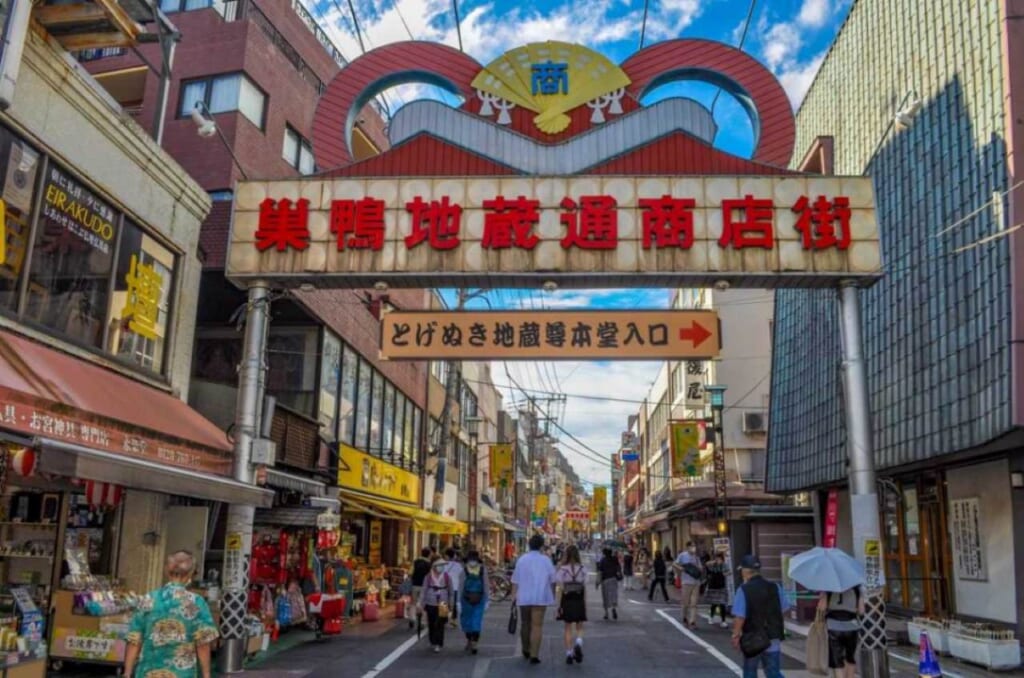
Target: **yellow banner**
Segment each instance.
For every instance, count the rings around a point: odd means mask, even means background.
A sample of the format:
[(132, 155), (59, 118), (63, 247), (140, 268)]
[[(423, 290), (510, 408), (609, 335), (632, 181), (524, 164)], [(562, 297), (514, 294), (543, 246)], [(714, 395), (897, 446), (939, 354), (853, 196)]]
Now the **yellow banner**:
[(512, 444), (496, 444), (490, 446), (490, 468), (491, 480), (495, 487), (506, 488), (512, 487), (514, 480), (514, 471), (513, 466), (514, 450)]
[(697, 475), (699, 470), (700, 444), (700, 429), (699, 422), (692, 420), (674, 421), (670, 423), (670, 431), (672, 466), (672, 476), (677, 477), (692, 477)]
[(418, 476), (346, 445), (340, 443), (339, 448), (340, 453), (338, 483), (342, 487), (406, 503), (419, 504), (420, 498), (420, 482)]
[(593, 519), (606, 512), (607, 496), (607, 488), (599, 486), (594, 488), (594, 498), (591, 507), (591, 518)]
[(534, 513), (540, 516), (544, 516), (547, 511), (549, 503), (549, 498), (547, 494), (539, 494), (535, 496), (534, 505)]

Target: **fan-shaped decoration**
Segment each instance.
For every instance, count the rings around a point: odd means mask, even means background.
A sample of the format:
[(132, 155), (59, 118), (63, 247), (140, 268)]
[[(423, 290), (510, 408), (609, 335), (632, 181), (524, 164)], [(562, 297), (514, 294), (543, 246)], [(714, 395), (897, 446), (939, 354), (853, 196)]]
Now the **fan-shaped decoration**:
[(588, 102), (628, 86), (631, 82), (625, 72), (601, 54), (579, 45), (553, 41), (534, 43), (509, 51), (491, 62), (472, 82), (473, 87), (535, 112), (534, 123), (545, 134), (556, 134), (566, 129), (570, 123), (570, 117), (566, 113)]
[(29, 447), (11, 448), (10, 467), (16, 475), (23, 477), (31, 477), (34, 473), (36, 466), (36, 455), (35, 450)]

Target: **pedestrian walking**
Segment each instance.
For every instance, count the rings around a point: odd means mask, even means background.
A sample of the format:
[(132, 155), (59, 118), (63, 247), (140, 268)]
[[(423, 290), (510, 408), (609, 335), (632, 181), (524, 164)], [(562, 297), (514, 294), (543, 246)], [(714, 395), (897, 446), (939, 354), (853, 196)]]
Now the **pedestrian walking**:
[(670, 600), (666, 587), (666, 580), (668, 567), (663, 556), (662, 552), (657, 552), (652, 566), (653, 574), (653, 578), (650, 585), (648, 600), (653, 602), (653, 597), (657, 586), (660, 585), (665, 602)]
[(462, 587), (462, 582), (464, 571), (462, 563), (460, 563), (454, 548), (448, 548), (445, 552), (445, 556), (447, 560), (445, 571), (449, 576), (452, 582), (454, 603), (450, 617), (450, 624), (453, 629), (458, 628), (460, 592)]
[(418, 605), (422, 591), (423, 583), (430, 570), (430, 564), (431, 550), (428, 546), (421, 549), (420, 556), (414, 560), (412, 570), (410, 577), (412, 587), (411, 594), (411, 598), (412, 604), (406, 606), (406, 618), (408, 619), (410, 628), (414, 627), (414, 623), (422, 618), (422, 614), (418, 610)]
[(699, 600), (699, 590), (703, 572), (701, 564), (696, 552), (696, 547), (692, 541), (687, 541), (685, 549), (678, 556), (673, 567), (679, 574), (681, 581), (682, 622), (693, 630), (697, 630), (697, 607)]
[(467, 640), (466, 651), (477, 654), (484, 613), (489, 603), (487, 573), (479, 554), (476, 550), (472, 550), (467, 553), (466, 561), (463, 570), (463, 578), (461, 587), (460, 616), (460, 623)]
[(634, 564), (635, 560), (633, 550), (629, 549), (623, 556), (623, 562), (622, 562), (624, 581), (624, 589), (628, 591), (633, 589), (634, 577)]
[(555, 569), (549, 557), (543, 554), (544, 540), (543, 535), (535, 534), (528, 540), (529, 552), (521, 556), (517, 561), (512, 576), (512, 603), (519, 606), (520, 641), (523, 656), (532, 664), (540, 664), (539, 654), (542, 637), (542, 629), (546, 608), (554, 604)]
[(428, 637), (434, 653), (439, 653), (444, 644), (445, 627), (451, 614), (454, 601), (454, 590), (451, 578), (446, 571), (447, 562), (442, 558), (434, 556), (430, 572), (425, 578), (419, 602), (419, 612), (426, 612), (428, 621)]
[(648, 584), (647, 580), (650, 575), (650, 570), (651, 566), (650, 555), (648, 551), (645, 547), (641, 547), (638, 551), (634, 565), (635, 569), (635, 575), (639, 581), (640, 590), (647, 590)]
[(132, 619), (127, 637), (127, 647), (124, 667), (126, 676), (173, 678), (211, 678), (211, 643), (219, 636), (206, 601), (186, 588), (191, 581), (195, 567), (193, 555), (185, 551), (179, 551), (167, 557), (165, 567), (166, 585), (150, 593), (142, 599)]
[(559, 602), (558, 618), (564, 622), (564, 640), (567, 664), (583, 663), (583, 624), (587, 621), (585, 595), (586, 570), (582, 564), (578, 548), (574, 545), (567, 548), (562, 562), (556, 573), (556, 581), (561, 585), (561, 596)]
[(737, 592), (733, 605), (734, 622), (732, 636), (733, 645), (744, 654), (743, 678), (757, 678), (759, 666), (763, 668), (766, 678), (782, 678), (781, 667), (781, 641), (784, 636), (784, 622), (783, 613), (790, 607), (781, 584), (766, 581), (760, 574), (761, 563), (755, 555), (751, 554), (743, 557), (740, 563), (741, 573), (744, 582)]
[(717, 612), (720, 616), (721, 620), (720, 624), (721, 628), (728, 628), (728, 623), (726, 619), (728, 600), (727, 578), (729, 574), (725, 565), (724, 554), (718, 553), (709, 563), (707, 567), (705, 602), (710, 605), (709, 622), (712, 626)]
[(842, 592), (836, 593), (821, 592), (817, 608), (825, 613), (826, 626), (828, 634), (829, 666), (837, 678), (854, 678), (856, 671), (856, 656), (859, 639), (860, 627), (859, 617), (864, 615), (864, 604), (861, 587), (857, 586)]
[(598, 577), (597, 588), (600, 588), (602, 595), (602, 602), (604, 610), (604, 620), (608, 619), (609, 609), (614, 620), (618, 619), (617, 607), (618, 597), (618, 586), (623, 577), (621, 564), (610, 548), (604, 548), (602, 558), (598, 564)]

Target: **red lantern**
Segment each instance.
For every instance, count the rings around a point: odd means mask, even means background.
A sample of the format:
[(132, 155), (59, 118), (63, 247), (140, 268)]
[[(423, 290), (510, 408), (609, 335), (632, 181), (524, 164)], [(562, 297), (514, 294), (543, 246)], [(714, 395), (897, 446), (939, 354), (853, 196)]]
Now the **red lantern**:
[(22, 477), (29, 477), (33, 475), (36, 467), (36, 455), (35, 450), (29, 447), (21, 447), (17, 448), (12, 448), (9, 464), (11, 469), (18, 475)]
[(115, 484), (91, 480), (87, 480), (85, 484), (85, 492), (87, 501), (89, 505), (99, 508), (107, 507), (112, 508), (116, 507), (121, 501), (123, 497), (123, 488)]

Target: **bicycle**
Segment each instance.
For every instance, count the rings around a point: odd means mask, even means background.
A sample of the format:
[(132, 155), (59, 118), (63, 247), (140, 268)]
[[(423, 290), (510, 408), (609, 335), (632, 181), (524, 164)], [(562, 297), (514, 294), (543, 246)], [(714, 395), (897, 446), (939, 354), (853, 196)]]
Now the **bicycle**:
[(511, 593), (512, 584), (509, 578), (505, 574), (494, 570), (488, 572), (489, 595), (490, 599), (495, 602), (501, 602), (507, 599)]

